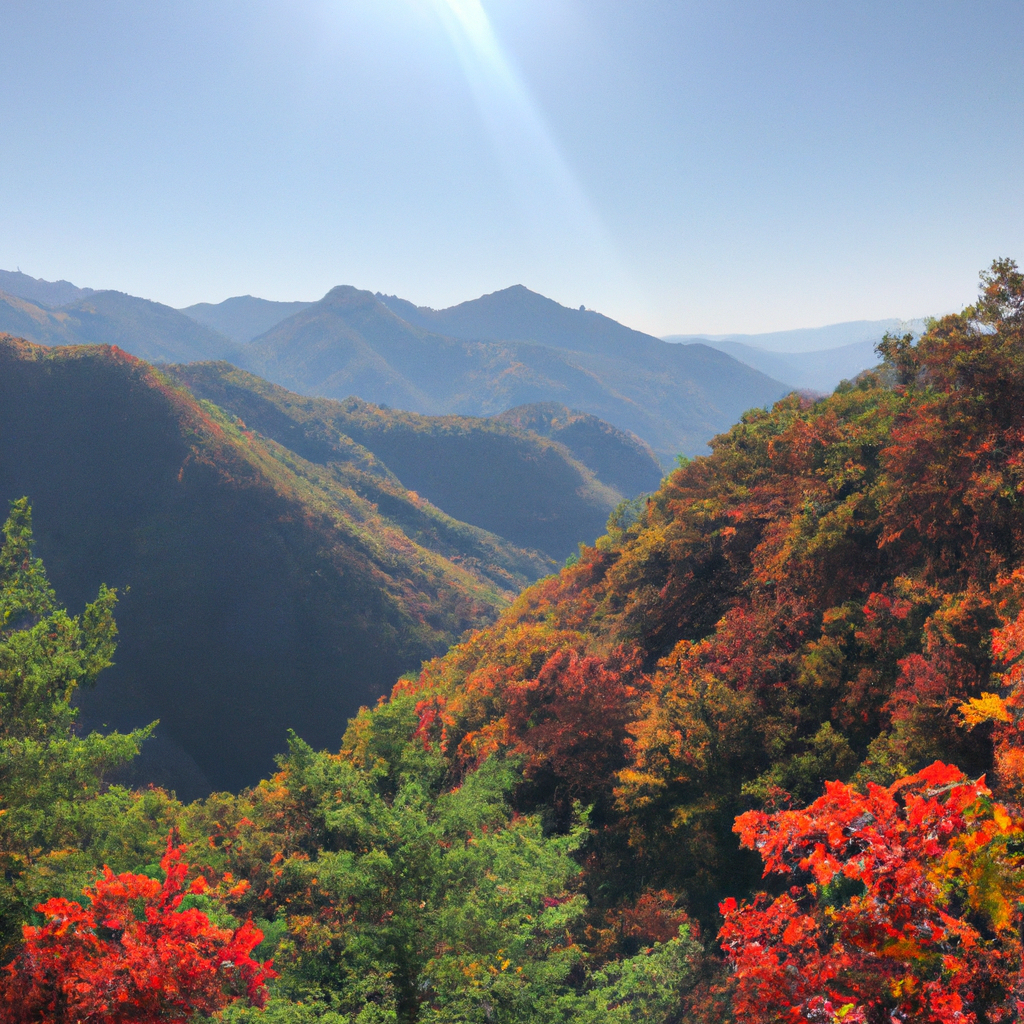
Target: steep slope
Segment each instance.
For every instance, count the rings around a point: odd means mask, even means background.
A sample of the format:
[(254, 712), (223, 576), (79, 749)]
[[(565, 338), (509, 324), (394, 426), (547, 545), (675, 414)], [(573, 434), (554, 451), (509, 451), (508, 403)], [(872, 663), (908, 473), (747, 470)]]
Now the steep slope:
[(168, 306), (115, 291), (96, 291), (52, 311), (28, 300), (0, 294), (0, 331), (46, 345), (114, 344), (130, 354), (155, 362), (190, 361), (215, 358), (236, 358), (239, 350), (229, 339)]
[(351, 398), (342, 402), (302, 397), (224, 363), (172, 367), (169, 371), (190, 390), (241, 417), (248, 425), (312, 461), (327, 464), (351, 462), (354, 450), (372, 453), (375, 472), (389, 471), (409, 487), (452, 516), (561, 561), (603, 532), (609, 513), (624, 495), (602, 483), (562, 445), (504, 423), (469, 417), (433, 417), (387, 409)]
[(65, 313), (52, 310), (35, 302), (8, 293), (0, 292), (0, 331), (48, 345), (76, 344), (75, 321)]
[[(109, 347), (44, 348), (6, 337), (0, 339), (0, 501), (27, 495), (33, 503), (37, 540), (59, 591), (75, 609), (94, 593), (97, 579), (124, 589), (118, 615), (121, 637), (116, 666), (81, 702), (86, 723), (126, 728), (160, 718), (159, 739), (150, 751), (149, 777), (177, 786), (185, 794), (252, 783), (270, 768), (290, 726), (320, 744), (336, 745), (348, 717), (387, 688), (394, 678), (491, 616), (519, 579), (499, 561), (535, 563), (536, 559), (458, 523), (448, 527), (424, 514), (421, 533), (435, 532), (437, 546), (455, 548), (457, 526), (475, 536), (478, 556), (506, 575), (503, 588), (467, 560), (462, 566), (417, 542), (340, 477), (244, 430), (212, 405), (202, 406), (147, 364)], [(407, 506), (410, 520), (420, 501), (395, 485), (391, 503)]]
[(494, 418), (500, 422), (537, 433), (565, 445), (573, 456), (593, 471), (598, 477), (628, 498), (657, 489), (663, 475), (659, 462), (649, 446), (633, 434), (618, 429), (597, 417), (554, 403), (539, 403), (516, 407)]
[(273, 301), (247, 295), (228, 298), (217, 304), (199, 303), (179, 310), (199, 323), (219, 332), (238, 344), (245, 344), (269, 330), (283, 320), (309, 306), (312, 303), (297, 301), (287, 302)]
[[(816, 403), (791, 394), (769, 411), (757, 410), (712, 443), (713, 453), (673, 472), (633, 523), (614, 527), (574, 564), (526, 591), (495, 625), (473, 636), (394, 690), (395, 707), (415, 708), (419, 724), (446, 755), (451, 776), (460, 779), (493, 750), (510, 750), (523, 760), (522, 812), (541, 811), (568, 828), (574, 800), (593, 805), (585, 890), (613, 903), (677, 898), (709, 924), (716, 924), (718, 900), (762, 887), (759, 857), (740, 848), (732, 826), (741, 811), (803, 806), (821, 795), (826, 779), (886, 786), (939, 760), (957, 764), (970, 779), (985, 776), (1017, 800), (1024, 780), (1019, 713), (1024, 621), (1024, 403), (1024, 278), (1006, 261), (995, 264), (978, 306), (937, 322), (915, 346), (886, 343), (884, 365)], [(359, 741), (369, 744), (372, 712), (360, 726)]]
[[(523, 289), (510, 289), (513, 308), (525, 307), (529, 327), (543, 314), (558, 323), (542, 336), (544, 340), (473, 340), (446, 335), (407, 321), (370, 293), (339, 286), (317, 303), (286, 320), (252, 343), (243, 356), (245, 367), (294, 391), (339, 398), (355, 395), (367, 400), (431, 414), (495, 415), (518, 405), (555, 401), (588, 412), (646, 440), (665, 463), (681, 452), (701, 452), (709, 438), (732, 423), (745, 409), (769, 403), (787, 390), (785, 386), (707, 346), (677, 346), (629, 330), (602, 316), (568, 310)], [(585, 329), (572, 336), (556, 329), (559, 323), (582, 316)], [(453, 327), (468, 332), (465, 315)], [(549, 339), (578, 348), (551, 347)], [(399, 311), (410, 312), (400, 302), (391, 302)], [(507, 302), (491, 318), (506, 310)]]
[(79, 300), (93, 293), (93, 288), (80, 288), (64, 280), (53, 282), (33, 278), (19, 271), (13, 272), (0, 270), (0, 292), (52, 308), (57, 307)]
[(113, 291), (99, 291), (61, 309), (74, 323), (75, 337), (83, 344), (115, 344), (131, 354), (149, 361), (176, 362), (215, 358), (231, 358), (237, 354), (236, 346), (224, 336), (200, 324), (169, 306)]

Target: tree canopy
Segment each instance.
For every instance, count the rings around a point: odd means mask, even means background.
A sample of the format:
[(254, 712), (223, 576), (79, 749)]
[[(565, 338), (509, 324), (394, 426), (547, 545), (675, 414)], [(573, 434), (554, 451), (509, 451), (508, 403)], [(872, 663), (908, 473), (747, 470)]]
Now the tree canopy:
[[(114, 878), (148, 901), (175, 871), (200, 913), (256, 965), (274, 957), (266, 1005), (195, 1006), (247, 1024), (659, 1021), (997, 1022), (1022, 1014), (1021, 936), (1024, 901), (1024, 516), (1024, 277), (1005, 259), (984, 275), (978, 304), (932, 323), (923, 338), (887, 337), (881, 366), (816, 401), (794, 394), (715, 439), (711, 455), (683, 462), (650, 499), (609, 521), (608, 533), (563, 570), (526, 590), (499, 620), (397, 682), (390, 698), (358, 713), (337, 751), (317, 751), (294, 735), (273, 776), (252, 789), (184, 805), (160, 790), (133, 792), (109, 783), (109, 774), (145, 737), (76, 737), (71, 695), (112, 657), (114, 595), (107, 590), (76, 619), (61, 610), (31, 553), (28, 503), (14, 504), (3, 551), (1, 846), (6, 954), (16, 965), (64, 919), (85, 921)], [(185, 859), (159, 867), (170, 837)]]

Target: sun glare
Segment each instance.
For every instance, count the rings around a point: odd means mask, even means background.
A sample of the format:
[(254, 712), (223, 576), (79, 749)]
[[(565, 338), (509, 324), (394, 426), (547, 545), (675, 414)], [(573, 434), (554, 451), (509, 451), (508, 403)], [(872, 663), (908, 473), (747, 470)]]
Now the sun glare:
[(457, 54), (495, 153), (510, 184), (526, 210), (537, 213), (555, 205), (562, 215), (572, 221), (576, 233), (584, 235), (588, 244), (609, 259), (614, 260), (607, 233), (565, 158), (548, 125), (518, 73), (506, 56), (480, 0), (432, 0)]

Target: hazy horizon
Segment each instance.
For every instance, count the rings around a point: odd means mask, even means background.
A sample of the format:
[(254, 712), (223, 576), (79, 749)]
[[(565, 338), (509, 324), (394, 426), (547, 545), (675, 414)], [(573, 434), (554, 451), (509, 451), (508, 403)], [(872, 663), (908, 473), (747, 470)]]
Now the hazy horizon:
[(758, 333), (959, 309), (975, 297), (978, 271), (998, 256), (1019, 256), (1024, 199), (1007, 187), (1024, 155), (1024, 57), (1018, 47), (1024, 15), (1020, 4), (884, 3), (651, 3), (626, 7), (607, 0), (400, 0), (188, 5), (169, 10), (106, 0), (94, 5), (7, 5), (0, 14), (0, 51), (8, 73), (0, 120), (10, 157), (0, 171), (0, 264), (45, 279), (122, 290), (179, 308), (245, 293), (282, 302), (322, 294), (339, 281), (440, 309), (518, 282), (571, 308), (581, 304), (654, 335)]
[[(926, 317), (903, 318), (888, 317), (875, 320), (844, 321), (769, 332), (752, 333), (728, 332), (713, 334), (706, 332), (672, 332), (662, 335), (653, 335), (669, 342), (686, 342), (706, 340), (712, 342), (751, 339), (777, 340), (783, 343), (777, 351), (800, 351), (790, 343), (790, 336), (813, 335), (819, 332), (847, 328), (872, 328), (877, 325), (906, 324), (918, 324)], [(213, 301), (203, 299), (184, 307), (174, 307), (185, 313), (195, 306), (217, 306), (239, 299), (255, 299), (286, 304), (305, 303), (310, 305), (324, 297), (296, 299), (278, 299), (268, 300), (263, 296), (244, 293)], [(63, 279), (52, 281), (40, 277), (32, 278), (44, 284), (68, 284), (87, 291), (111, 290), (123, 292), (123, 289), (95, 289), (90, 286)], [(475, 295), (456, 301), (452, 306), (484, 297)], [(849, 343), (845, 338), (840, 341), (830, 342), (824, 347), (835, 347)], [(421, 304), (421, 308), (443, 310), (451, 307)], [(500, 292), (515, 287), (528, 287), (518, 283), (494, 290)], [(384, 294), (380, 290), (360, 289), (378, 295)], [(343, 282), (330, 287), (324, 296), (335, 287), (345, 287)], [(13, 272), (6, 268), (0, 268), (0, 274)], [(20, 267), (12, 273), (25, 273)], [(156, 301), (148, 296), (133, 296)], [(601, 309), (593, 311), (608, 316)], [(4, 290), (0, 280), (0, 293)], [(624, 323), (628, 328), (634, 325)]]

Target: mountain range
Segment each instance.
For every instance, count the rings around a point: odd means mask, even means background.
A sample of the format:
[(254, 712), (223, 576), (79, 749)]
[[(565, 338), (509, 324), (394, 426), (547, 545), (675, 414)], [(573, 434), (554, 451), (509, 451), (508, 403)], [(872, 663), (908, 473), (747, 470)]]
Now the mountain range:
[(226, 337), (168, 306), (115, 291), (93, 291), (55, 309), (9, 293), (0, 292), (0, 331), (45, 345), (114, 344), (133, 355), (153, 362), (177, 362), (216, 358), (240, 359), (242, 350)]
[[(130, 353), (158, 362), (188, 362), (223, 359), (302, 394), (341, 399), (352, 396), (425, 414), (497, 415), (519, 405), (553, 402), (593, 415), (642, 438), (668, 466), (677, 454), (704, 452), (711, 437), (728, 427), (748, 408), (768, 405), (790, 389), (784, 384), (704, 344), (678, 346), (630, 329), (593, 311), (569, 309), (518, 285), (442, 311), (419, 307), (398, 298), (340, 286), (313, 304), (272, 303), (246, 296), (180, 310), (115, 292), (84, 292), (68, 304), (53, 308), (22, 295), (0, 295), (0, 329), (46, 345), (111, 341)], [(8, 288), (39, 296), (44, 282), (12, 274), (5, 281)], [(275, 320), (261, 335), (251, 334)]]
[(262, 376), (299, 392), (342, 398), (351, 394), (414, 411), (437, 414), (496, 415), (518, 405), (554, 401), (590, 413), (643, 438), (666, 464), (681, 452), (691, 454), (705, 450), (706, 442), (751, 407), (768, 405), (788, 390), (784, 385), (705, 345), (676, 346), (631, 330), (597, 313), (569, 309), (518, 286), (442, 311), (425, 310), (348, 287), (333, 288), (323, 299), (285, 320), (247, 346), (245, 365)]
[(669, 335), (663, 340), (685, 344), (706, 344), (725, 352), (742, 362), (795, 387), (829, 393), (844, 379), (853, 379), (860, 373), (877, 365), (880, 360), (875, 348), (886, 333), (912, 333), (918, 338), (925, 328), (926, 320), (919, 318), (907, 322), (896, 319), (844, 322), (823, 327), (757, 334), (718, 335)]
[(336, 743), (349, 716), (386, 692), (396, 677), (493, 618), (524, 586), (554, 571), (578, 546), (599, 536), (615, 506), (641, 489), (654, 490), (662, 478), (658, 460), (642, 442), (588, 415), (562, 407), (522, 408), (507, 418), (435, 417), (391, 410), (353, 398), (340, 401), (300, 396), (225, 363), (165, 364), (160, 370), (112, 346), (42, 346), (0, 335), (0, 500), (28, 497), (33, 505), (37, 541), (60, 591), (73, 607), (83, 603), (99, 579), (121, 589), (119, 664), (80, 700), (84, 724), (129, 729), (159, 718), (157, 738), (147, 744), (134, 781), (163, 783), (188, 796), (252, 783), (268, 770), (290, 727), (322, 744)]
[(199, 303), (185, 308), (180, 311), (201, 324), (219, 332), (238, 344), (244, 345), (266, 332), (288, 317), (312, 304), (300, 301), (288, 302), (271, 301), (247, 295), (229, 298), (217, 304)]
[[(544, 411), (551, 421), (566, 428), (550, 427), (546, 438), (526, 424), (543, 416), (527, 407), (518, 412), (524, 421), (453, 416), (435, 417), (384, 408), (352, 397), (343, 401), (304, 397), (222, 362), (165, 367), (166, 372), (196, 395), (241, 418), (251, 428), (281, 444), (310, 462), (326, 465), (366, 465), (368, 454), (375, 472), (387, 474), (456, 519), (493, 533), (520, 547), (539, 552), (560, 562), (603, 531), (610, 512), (625, 498), (658, 488), (662, 473), (653, 452), (639, 440), (595, 418), (558, 406)], [(377, 482), (365, 496), (380, 504)], [(584, 426), (573, 434), (573, 423)]]

